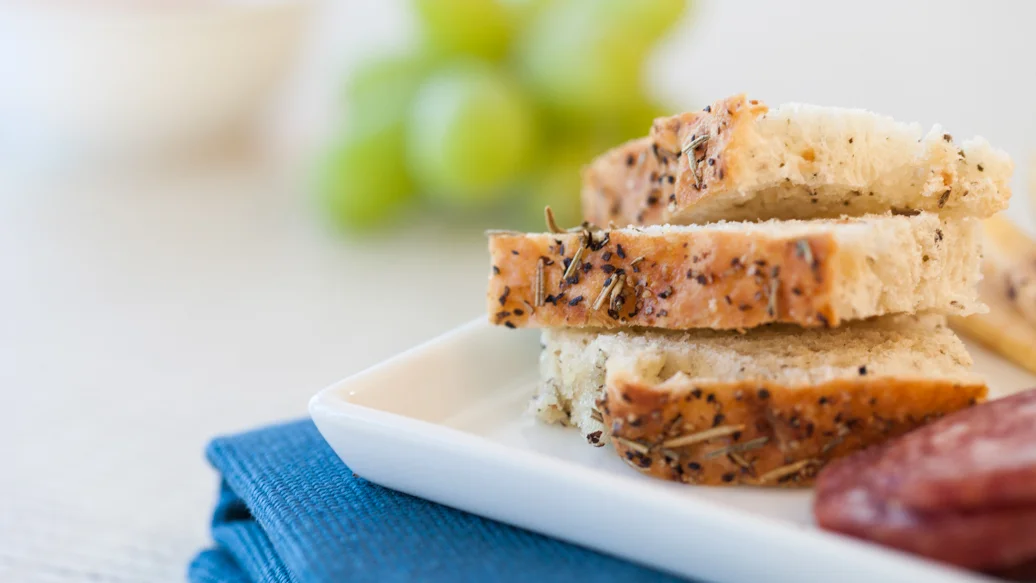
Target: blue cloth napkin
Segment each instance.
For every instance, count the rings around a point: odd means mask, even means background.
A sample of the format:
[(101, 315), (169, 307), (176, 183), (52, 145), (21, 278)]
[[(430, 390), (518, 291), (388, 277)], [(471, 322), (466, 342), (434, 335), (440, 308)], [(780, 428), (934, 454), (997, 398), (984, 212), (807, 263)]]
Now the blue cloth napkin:
[(377, 486), (352, 474), (321, 437), (312, 422), (307, 420), (262, 429), (235, 436), (215, 439), (206, 450), (208, 460), (223, 477), (212, 523), (213, 548), (201, 552), (189, 565), (188, 576), (193, 583), (265, 583), (354, 581), (595, 581), (678, 581), (670, 576), (579, 547)]

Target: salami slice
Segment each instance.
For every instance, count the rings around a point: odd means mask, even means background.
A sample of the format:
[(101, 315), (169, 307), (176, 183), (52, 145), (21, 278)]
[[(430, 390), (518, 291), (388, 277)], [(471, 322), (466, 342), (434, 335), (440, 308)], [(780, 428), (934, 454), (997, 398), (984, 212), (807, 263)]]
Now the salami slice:
[[(988, 570), (1009, 568), (1036, 556), (1036, 505), (1022, 509), (1001, 509), (973, 512), (953, 511), (929, 514), (901, 507), (882, 498), (866, 480), (846, 488), (831, 486), (829, 475), (824, 469), (818, 480), (814, 511), (818, 524), (825, 528), (965, 568)], [(846, 473), (863, 469), (854, 463), (834, 462), (847, 469)]]
[(1036, 558), (1036, 389), (959, 412), (883, 445), (831, 462), (817, 477), (814, 513), (819, 526), (963, 567), (981, 569), (1003, 569)]
[(993, 401), (953, 414), (919, 429), (889, 444), (880, 459), (873, 462), (869, 471), (880, 496), (910, 509), (927, 512), (944, 511), (949, 509), (970, 510), (1036, 505), (1036, 390), (1031, 390)]

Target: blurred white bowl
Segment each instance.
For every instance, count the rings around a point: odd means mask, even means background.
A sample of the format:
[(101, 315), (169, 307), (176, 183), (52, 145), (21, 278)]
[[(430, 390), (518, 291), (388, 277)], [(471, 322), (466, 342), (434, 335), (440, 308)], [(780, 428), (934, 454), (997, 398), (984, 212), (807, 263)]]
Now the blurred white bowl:
[(0, 7), (0, 148), (19, 153), (34, 152), (50, 156), (108, 153), (139, 154), (188, 147), (241, 128), (258, 113), (289, 68), (301, 40), (312, 1), (302, 0), (179, 0), (156, 2), (34, 2)]

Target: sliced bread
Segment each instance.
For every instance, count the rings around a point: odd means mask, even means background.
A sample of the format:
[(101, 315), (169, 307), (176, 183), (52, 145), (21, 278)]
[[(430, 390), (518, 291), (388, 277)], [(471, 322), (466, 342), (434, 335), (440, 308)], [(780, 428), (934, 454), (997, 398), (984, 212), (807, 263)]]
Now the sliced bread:
[(964, 346), (937, 315), (889, 317), (858, 322), (836, 329), (800, 330), (790, 326), (769, 326), (744, 334), (704, 330), (690, 332), (554, 329), (543, 332), (541, 367), (542, 386), (532, 405), (540, 419), (576, 425), (589, 442), (599, 446), (611, 440), (619, 454), (637, 469), (658, 477), (704, 484), (805, 485), (826, 461), (910, 430), (932, 419), (984, 399), (986, 384), (969, 372), (971, 360)]
[(984, 259), (983, 270), (985, 276), (983, 294), (1002, 296), (1010, 306), (1024, 317), (1028, 324), (1036, 331), (1036, 244), (1018, 227), (1008, 219), (999, 215), (983, 221), (984, 245)]
[(1036, 374), (1036, 327), (1018, 312), (1003, 292), (1003, 289), (992, 281), (983, 281), (979, 287), (981, 297), (989, 307), (988, 313), (971, 315), (967, 317), (951, 317), (949, 321), (952, 327), (960, 333), (982, 344), (1031, 372)]
[(983, 268), (984, 277), (978, 287), (979, 297), (989, 308), (988, 312), (964, 317), (953, 317), (950, 321), (951, 326), (961, 333), (983, 344), (1032, 372), (1036, 373), (1036, 244), (1023, 232), (1009, 220), (998, 215), (983, 222), (985, 237)]
[(838, 326), (841, 322), (880, 315), (928, 310), (964, 315), (984, 310), (973, 289), (980, 277), (980, 223), (973, 219), (944, 219), (925, 213), (910, 217), (885, 215), (849, 219), (627, 228), (599, 232), (530, 234), (498, 232), (488, 236), (492, 263), (487, 296), (489, 318), (493, 323), (510, 327), (601, 327), (643, 326), (676, 329), (745, 329), (773, 322), (793, 323), (808, 327)]
[(857, 216), (870, 213), (930, 211), (949, 216), (987, 217), (1007, 207), (1013, 164), (1007, 154), (990, 146), (982, 137), (958, 142), (937, 125), (925, 135), (918, 124), (906, 124), (863, 110), (788, 104), (770, 110), (764, 105), (740, 95), (719, 101), (701, 111), (656, 119), (649, 137), (631, 141), (600, 156), (584, 170), (583, 205), (585, 218), (595, 224), (696, 224), (722, 220), (753, 220)]

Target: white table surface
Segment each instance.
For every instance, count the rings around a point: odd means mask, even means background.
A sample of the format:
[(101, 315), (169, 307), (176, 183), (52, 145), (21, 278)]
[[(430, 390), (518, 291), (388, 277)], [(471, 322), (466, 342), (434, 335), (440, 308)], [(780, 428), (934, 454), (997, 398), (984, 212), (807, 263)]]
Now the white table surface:
[(207, 525), (218, 482), (201, 455), (211, 436), (305, 415), (307, 400), (320, 388), (479, 314), (488, 270), (480, 232), (458, 237), (424, 232), (351, 244), (318, 229), (304, 204), (261, 172), (243, 168), (156, 185), (111, 189), (107, 186), (12, 191), (14, 185), (0, 185), (0, 401), (0, 581), (145, 581), (182, 579), (187, 560), (208, 540)]

